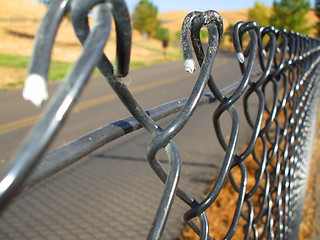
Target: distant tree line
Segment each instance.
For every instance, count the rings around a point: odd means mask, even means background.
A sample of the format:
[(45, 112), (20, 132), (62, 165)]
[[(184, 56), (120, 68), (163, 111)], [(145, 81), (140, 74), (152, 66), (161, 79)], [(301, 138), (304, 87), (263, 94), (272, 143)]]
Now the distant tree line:
[[(318, 20), (315, 26), (309, 26), (307, 15), (311, 9), (311, 5), (309, 0), (275, 0), (271, 8), (256, 0), (254, 7), (249, 10), (249, 20), (257, 21), (262, 26), (267, 26), (272, 25), (279, 29), (283, 29), (283, 28), (304, 34), (309, 34), (312, 28), (316, 28), (318, 37), (320, 37), (320, 0), (315, 0), (314, 10)], [(146, 38), (151, 37), (161, 40), (169, 41), (170, 37), (169, 30), (163, 27), (161, 22), (158, 18), (158, 10), (151, 0), (140, 0), (136, 6), (132, 15), (133, 28), (137, 30), (145, 36)], [(48, 5), (52, 0), (35, 0)], [(232, 26), (228, 26), (227, 31), (228, 32)]]
[[(170, 37), (169, 30), (166, 28), (162, 27), (162, 23), (161, 22), (158, 18), (158, 10), (156, 6), (150, 1), (148, 0), (140, 0), (138, 4), (136, 6), (132, 15), (132, 18), (133, 28), (137, 30), (145, 36), (146, 38), (151, 37), (164, 41), (169, 41)], [(38, 2), (43, 3), (47, 5), (52, 1), (55, 1), (53, 0), (35, 0)]]
[(35, 0), (38, 2), (43, 3), (43, 4), (47, 5), (53, 0)]
[(137, 30), (145, 36), (146, 38), (151, 37), (164, 41), (169, 41), (170, 37), (169, 30), (166, 28), (162, 27), (162, 23), (158, 18), (158, 10), (157, 8), (151, 1), (147, 0), (140, 0), (138, 4), (136, 6), (133, 13), (132, 18), (133, 28)]
[(320, 39), (320, 0), (316, 0), (315, 3), (315, 13), (318, 18), (318, 20), (316, 24), (317, 33), (317, 37), (319, 37)]
[(312, 29), (316, 27), (319, 37), (320, 25), (320, 15), (319, 10), (320, 0), (316, 0), (314, 9), (318, 19), (316, 26), (309, 25), (307, 15), (311, 9), (311, 3), (307, 0), (276, 0), (273, 4), (272, 9), (257, 0), (254, 7), (249, 10), (249, 20), (253, 20), (258, 22), (262, 26), (267, 26), (271, 25), (279, 29), (286, 29), (290, 30), (304, 34), (309, 34)]

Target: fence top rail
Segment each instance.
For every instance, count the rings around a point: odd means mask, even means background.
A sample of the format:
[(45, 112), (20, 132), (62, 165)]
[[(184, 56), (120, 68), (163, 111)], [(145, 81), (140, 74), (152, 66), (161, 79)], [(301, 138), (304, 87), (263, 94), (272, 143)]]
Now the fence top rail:
[[(24, 188), (28, 189), (34, 185), (58, 172), (68, 166), (81, 159), (104, 145), (139, 129), (143, 126), (132, 116), (117, 121), (97, 129), (47, 154), (43, 156), (43, 159), (24, 184)], [(187, 97), (158, 106), (146, 111), (149, 116), (156, 121), (158, 121), (177, 113), (184, 107), (188, 99)], [(210, 92), (202, 96), (199, 102), (199, 106), (216, 102), (217, 99)], [(235, 90), (241, 82), (237, 82), (221, 91), (225, 95)]]

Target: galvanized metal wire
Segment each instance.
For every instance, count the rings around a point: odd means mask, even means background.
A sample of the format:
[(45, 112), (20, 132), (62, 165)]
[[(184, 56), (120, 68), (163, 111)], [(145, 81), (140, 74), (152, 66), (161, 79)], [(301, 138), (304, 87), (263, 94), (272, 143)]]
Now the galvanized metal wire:
[[(244, 239), (293, 239), (297, 238), (310, 162), (310, 155), (317, 111), (320, 66), (320, 40), (284, 30), (278, 30), (272, 27), (259, 27), (256, 22), (238, 22), (233, 29), (233, 41), (242, 76), (235, 84), (225, 89), (219, 89), (211, 73), (223, 34), (223, 20), (217, 11), (193, 12), (187, 15), (182, 25), (181, 36), (181, 44), (186, 70), (193, 74), (195, 67), (195, 59), (200, 64), (200, 72), (189, 97), (146, 111), (137, 102), (121, 79), (128, 74), (129, 69), (131, 45), (131, 32), (130, 17), (124, 0), (93, 0), (89, 1), (73, 0), (58, 0), (52, 2), (43, 21), (36, 39), (33, 57), (31, 61), (25, 96), (40, 105), (47, 98), (45, 89), (54, 37), (65, 14), (71, 13), (72, 21), (76, 34), (83, 46), (83, 53), (63, 82), (57, 94), (46, 109), (41, 120), (37, 123), (0, 176), (0, 206), (3, 210), (18, 193), (76, 161), (107, 143), (141, 127), (147, 130), (152, 138), (146, 150), (146, 160), (156, 175), (164, 184), (163, 193), (147, 239), (160, 239), (175, 195), (176, 195), (191, 208), (183, 216), (186, 223), (203, 239), (215, 239), (214, 229), (209, 230), (209, 223), (205, 211), (215, 203), (226, 182), (230, 181), (237, 199), (232, 221), (224, 235), (224, 239), (231, 239), (238, 230), (241, 223)], [(174, 138), (184, 127), (198, 106), (218, 101), (218, 105), (213, 111), (212, 121), (217, 138), (225, 153), (222, 165), (214, 183), (204, 199), (196, 199), (178, 186), (182, 160)], [(43, 157), (44, 153), (76, 101), (95, 66), (97, 66), (115, 92), (133, 116), (97, 130)], [(240, 151), (236, 150), (240, 129), (239, 108), (234, 107), (239, 98), (243, 99), (243, 110), (251, 132), (247, 146)], [(117, 63), (116, 70), (103, 51), (111, 28), (111, 15), (115, 22), (117, 37)], [(160, 149), (165, 149), (169, 162), (169, 171), (165, 169), (157, 158), (157, 154)], [(156, 121), (174, 113), (179, 113), (165, 129)], [(232, 120), (232, 124), (227, 135), (223, 129), (222, 115), (228, 114)], [(209, 34), (208, 44), (204, 50), (200, 37), (201, 28), (206, 28)], [(90, 30), (88, 23), (88, 12), (93, 9), (95, 21)], [(259, 103), (256, 111), (251, 110), (249, 102), (253, 99)], [(38, 90), (40, 84), (42, 93), (36, 100), (32, 94), (33, 89)], [(204, 94), (205, 86), (209, 86), (211, 94)], [(248, 184), (249, 179), (253, 184)]]

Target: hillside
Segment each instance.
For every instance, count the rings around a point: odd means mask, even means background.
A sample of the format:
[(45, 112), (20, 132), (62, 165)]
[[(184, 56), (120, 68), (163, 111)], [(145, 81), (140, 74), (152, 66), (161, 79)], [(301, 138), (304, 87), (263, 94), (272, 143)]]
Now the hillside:
[[(174, 11), (176, 12), (172, 12), (160, 13), (159, 16), (165, 27), (169, 29), (171, 33), (173, 33), (180, 30), (184, 17), (190, 12), (187, 11)], [(234, 24), (239, 21), (247, 21), (248, 19), (248, 9), (239, 9), (241, 10), (227, 11), (218, 11), (221, 15), (223, 19), (225, 30), (229, 25), (230, 24)], [(313, 25), (317, 22), (317, 18), (314, 11), (310, 11), (310, 12), (307, 17), (308, 17), (309, 21), (309, 25)]]
[[(5, 53), (14, 55), (31, 56), (34, 41), (34, 37), (37, 32), (40, 22), (46, 11), (46, 7), (42, 4), (38, 3), (33, 0), (9, 0), (11, 1), (0, 0), (0, 36), (1, 42), (0, 49), (0, 53)], [(53, 51), (52, 58), (56, 60), (72, 62), (77, 59), (81, 51), (81, 47), (76, 37), (75, 37), (71, 22), (67, 19), (65, 19), (60, 26)], [(146, 40), (136, 32), (134, 30), (132, 56), (132, 61), (144, 61), (147, 59), (152, 61), (162, 57), (162, 51), (160, 42), (152, 39)], [(105, 50), (110, 58), (111, 59), (115, 59), (115, 35), (113, 30)], [(172, 49), (168, 49), (169, 53), (176, 50)]]
[[(42, 4), (38, 3), (33, 0), (9, 0), (11, 1), (0, 0), (0, 54), (5, 54), (5, 56), (31, 56), (34, 42), (34, 37), (36, 34), (41, 20), (46, 12), (46, 7)], [(176, 46), (170, 46), (167, 50), (167, 56), (164, 58), (161, 42), (153, 39), (144, 39), (141, 35), (134, 31), (133, 38), (133, 46), (132, 50), (131, 61), (134, 66), (142, 66), (148, 64), (173, 60), (180, 59), (179, 48)], [(52, 59), (64, 62), (72, 62), (76, 61), (80, 54), (82, 48), (74, 34), (71, 22), (66, 18), (60, 26), (52, 54)], [(13, 88), (17, 86), (16, 82), (20, 82), (20, 87), (26, 76), (26, 66), (16, 68), (8, 66), (0, 65), (0, 89), (4, 89), (11, 88), (13, 83)], [(114, 62), (116, 45), (114, 30), (112, 31), (107, 44), (105, 51), (109, 58)], [(1, 60), (6, 61), (6, 59)]]
[[(24, 56), (29, 57), (32, 53), (35, 36), (41, 20), (46, 12), (46, 7), (42, 4), (38, 3), (33, 0), (0, 0), (0, 54), (5, 54), (5, 56)], [(140, 66), (148, 64), (180, 59), (180, 49), (177, 43), (171, 44), (167, 50), (167, 56), (164, 58), (161, 42), (153, 39), (144, 39), (138, 32), (133, 31), (133, 43), (131, 59), (132, 63)], [(65, 62), (74, 62), (78, 57), (82, 48), (74, 34), (71, 22), (66, 18), (60, 26), (52, 54), (52, 59)], [(172, 37), (172, 42), (176, 41), (175, 37), (180, 30), (184, 17), (189, 13), (186, 11), (176, 11), (174, 12), (160, 13), (159, 16), (165, 27), (169, 29)], [(18, 68), (8, 66), (0, 65), (1, 78), (0, 79), (0, 89), (6, 87), (8, 83), (22, 82), (26, 74), (26, 66)], [(234, 24), (238, 21), (247, 21), (247, 9), (232, 11), (219, 11), (223, 18), (225, 29), (230, 23)], [(111, 60), (115, 60), (115, 32), (111, 31), (112, 32), (106, 47), (105, 52)], [(315, 23), (317, 18), (313, 12), (310, 12), (310, 23)]]
[[(32, 39), (38, 27), (39, 22), (46, 10), (44, 6), (32, 0), (9, 0), (11, 1), (0, 0), (0, 37), (1, 41), (0, 50), (1, 53), (18, 53), (22, 55), (30, 55), (31, 51), (30, 46), (32, 46), (33, 39)], [(24, 34), (22, 37), (18, 34)]]
[[(176, 12), (172, 12), (160, 13), (159, 16), (165, 27), (167, 28), (173, 33), (180, 30), (183, 21), (185, 17), (189, 12), (187, 11), (174, 11)], [(247, 19), (247, 14), (248, 10), (246, 9), (241, 9), (243, 10), (227, 11), (218, 11), (221, 15), (223, 19), (224, 23), (224, 26), (228, 26), (231, 23), (235, 23), (239, 21), (246, 21)]]
[[(11, 1), (0, 0), (0, 36), (1, 42), (0, 49), (0, 53), (14, 54), (26, 56), (30, 56), (33, 45), (33, 38), (37, 31), (41, 18), (45, 15), (46, 7), (42, 4), (38, 3), (33, 0), (9, 0)], [(79, 45), (78, 41), (74, 35), (70, 20), (64, 20), (60, 28), (53, 54), (53, 59), (67, 61), (75, 61), (79, 54), (81, 49)], [(140, 34), (135, 32), (133, 38), (134, 43), (142, 42), (143, 47), (139, 44), (134, 44), (132, 61), (143, 61), (146, 57), (157, 58), (157, 54), (151, 54), (149, 48), (159, 48), (160, 43), (157, 41), (145, 41)], [(174, 12), (160, 13), (159, 17), (162, 21), (165, 27), (169, 29), (173, 36), (181, 27), (183, 19), (189, 13), (186, 11), (176, 11)], [(225, 28), (231, 23), (233, 24), (238, 21), (247, 21), (247, 9), (232, 11), (219, 11), (223, 18)], [(114, 58), (114, 50), (115, 46), (114, 35), (113, 33), (106, 49), (111, 58)], [(310, 24), (314, 24), (317, 18), (313, 12), (309, 13)]]

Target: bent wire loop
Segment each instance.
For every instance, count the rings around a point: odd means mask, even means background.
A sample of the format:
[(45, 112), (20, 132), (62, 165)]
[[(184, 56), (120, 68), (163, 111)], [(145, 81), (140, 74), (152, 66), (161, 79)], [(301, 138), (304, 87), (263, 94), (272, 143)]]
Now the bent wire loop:
[[(83, 52), (62, 83), (57, 93), (47, 106), (41, 119), (33, 128), (0, 176), (0, 210), (4, 209), (11, 199), (21, 191), (24, 183), (31, 185), (37, 180), (54, 172), (61, 168), (49, 167), (46, 173), (33, 172), (54, 137), (66, 118), (71, 108), (77, 100), (96, 65), (108, 83), (135, 119), (135, 129), (142, 127), (148, 131), (152, 138), (146, 149), (146, 160), (159, 179), (164, 183), (163, 193), (147, 239), (160, 239), (164, 229), (175, 194), (191, 208), (183, 216), (186, 223), (203, 239), (214, 239), (215, 229), (209, 229), (208, 219), (205, 212), (216, 200), (228, 179), (237, 196), (232, 220), (224, 234), (223, 239), (231, 239), (242, 224), (245, 239), (262, 239), (268, 237), (276, 239), (291, 239), (292, 214), (298, 197), (295, 193), (299, 188), (295, 180), (304, 159), (300, 156), (307, 138), (314, 98), (318, 88), (320, 56), (320, 45), (319, 40), (284, 30), (278, 30), (273, 27), (259, 27), (256, 22), (240, 22), (235, 25), (232, 33), (235, 52), (240, 67), (241, 79), (227, 90), (220, 90), (211, 72), (218, 52), (223, 33), (223, 21), (218, 12), (212, 10), (191, 12), (184, 19), (181, 30), (181, 44), (185, 70), (194, 74), (198, 62), (200, 69), (189, 97), (178, 103), (175, 109), (162, 114), (167, 117), (170, 113), (179, 113), (167, 127), (163, 128), (156, 122), (160, 117), (150, 111), (145, 111), (134, 98), (128, 88), (120, 79), (129, 73), (132, 33), (129, 13), (124, 0), (58, 0), (52, 2), (38, 32), (23, 95), (28, 100), (39, 106), (48, 98), (47, 83), (50, 58), (55, 36), (64, 16), (69, 12), (76, 35), (83, 46)], [(200, 202), (178, 186), (182, 162), (178, 148), (173, 139), (184, 127), (200, 103), (218, 101), (218, 105), (213, 111), (212, 122), (219, 143), (225, 153), (219, 173), (211, 188)], [(236, 150), (239, 135), (240, 123), (239, 110), (234, 105), (240, 98), (244, 99), (242, 109), (250, 130), (248, 145), (240, 151)], [(103, 52), (111, 27), (111, 18), (114, 19), (116, 34), (117, 48), (116, 62), (115, 67)], [(169, 161), (169, 170), (165, 169), (157, 158), (157, 154), (162, 147), (166, 151)], [(223, 129), (222, 118), (223, 114), (228, 114), (233, 121), (227, 135)], [(203, 27), (208, 31), (208, 43), (205, 49), (199, 34)], [(86, 154), (111, 140), (97, 140), (96, 147), (87, 147)], [(93, 26), (89, 26), (88, 15), (91, 10), (94, 17)], [(251, 101), (257, 101), (257, 109), (254, 113), (250, 108)], [(252, 157), (254, 167), (247, 166), (248, 157)], [(206, 85), (212, 93), (204, 95)], [(75, 142), (68, 147), (78, 144), (85, 145), (83, 141)], [(53, 152), (48, 158), (55, 158), (57, 153)], [(75, 162), (79, 156), (70, 156)], [(235, 176), (235, 172), (240, 173), (240, 179)], [(254, 198), (258, 198), (258, 205), (254, 202)], [(254, 177), (249, 175), (254, 169)], [(67, 152), (68, 146), (61, 149)], [(248, 185), (249, 180), (254, 182)]]
[[(71, 107), (76, 101), (95, 66), (99, 60), (109, 34), (111, 23), (109, 8), (106, 3), (97, 5), (93, 10), (95, 22), (84, 46), (83, 52), (80, 57), (66, 77), (54, 98), (46, 108), (42, 118), (32, 129), (5, 169), (1, 174), (0, 179), (0, 204), (2, 210), (10, 200), (19, 190), (24, 182), (33, 170), (65, 119)], [(69, 1), (65, 0), (53, 1), (49, 8), (48, 14), (45, 16), (36, 41), (35, 50), (36, 57), (31, 61), (29, 81), (32, 81), (32, 77), (36, 74), (41, 80), (47, 79), (50, 51), (51, 52), (53, 42), (52, 38), (54, 37), (63, 15), (72, 10)], [(43, 89), (38, 89), (36, 84), (33, 91), (42, 91)], [(39, 49), (45, 54), (40, 55), (38, 46), (43, 47)], [(52, 24), (52, 28), (46, 28)], [(42, 55), (44, 59), (42, 62)]]

